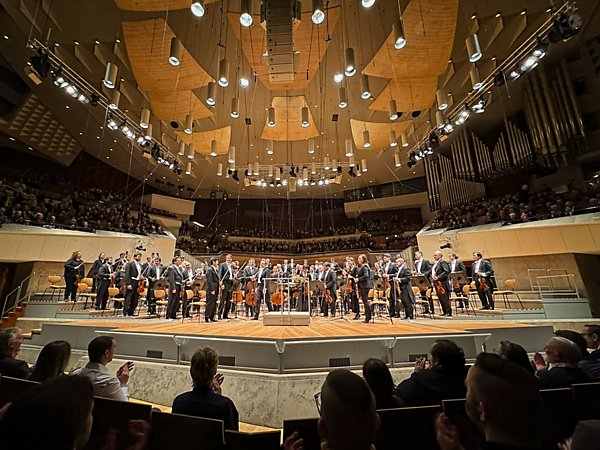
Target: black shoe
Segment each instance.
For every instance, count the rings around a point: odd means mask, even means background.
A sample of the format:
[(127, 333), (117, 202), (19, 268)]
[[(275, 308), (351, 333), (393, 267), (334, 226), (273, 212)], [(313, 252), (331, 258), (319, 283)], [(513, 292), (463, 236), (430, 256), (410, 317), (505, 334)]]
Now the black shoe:
[(252, 318), (252, 320), (259, 320), (259, 318), (255, 316), (255, 317)]
[(366, 323), (370, 323), (370, 319), (366, 319), (362, 322)]
[(360, 314), (356, 314), (354, 318), (352, 319), (355, 320), (360, 320)]
[(483, 310), (490, 310), (489, 306), (484, 306), (480, 309)]

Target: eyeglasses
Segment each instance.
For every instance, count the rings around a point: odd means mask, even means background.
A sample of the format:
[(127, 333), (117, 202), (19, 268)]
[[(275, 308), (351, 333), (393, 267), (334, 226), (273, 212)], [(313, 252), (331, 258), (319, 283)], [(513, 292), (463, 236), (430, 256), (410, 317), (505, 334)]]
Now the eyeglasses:
[(314, 395), (314, 397), (315, 401), (318, 413), (319, 413), (319, 417), (321, 414), (321, 392), (319, 392)]

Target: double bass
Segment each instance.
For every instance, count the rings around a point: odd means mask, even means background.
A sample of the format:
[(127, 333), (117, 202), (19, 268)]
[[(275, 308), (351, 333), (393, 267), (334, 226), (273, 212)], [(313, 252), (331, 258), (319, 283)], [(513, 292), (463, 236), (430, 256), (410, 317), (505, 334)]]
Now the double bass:
[(247, 283), (246, 285), (245, 300), (246, 305), (251, 306), (255, 306), (257, 302), (256, 290), (257, 286), (257, 281), (252, 279), (250, 279)]

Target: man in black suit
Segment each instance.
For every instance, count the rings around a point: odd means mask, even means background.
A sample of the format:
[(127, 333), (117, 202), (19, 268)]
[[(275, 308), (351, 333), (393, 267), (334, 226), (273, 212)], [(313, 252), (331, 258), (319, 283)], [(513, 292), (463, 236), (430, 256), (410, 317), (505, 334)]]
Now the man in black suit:
[(155, 257), (151, 264), (147, 267), (146, 277), (148, 281), (148, 289), (147, 298), (148, 310), (148, 314), (156, 314), (156, 300), (154, 294), (154, 287), (157, 281), (163, 277), (165, 273), (165, 268), (162, 266), (160, 257)]
[[(459, 260), (458, 256), (454, 253), (450, 253), (449, 258), (450, 260), (449, 265), (451, 274), (455, 273), (459, 273), (463, 275), (466, 280), (466, 272), (466, 268), (463, 262)], [(463, 302), (462, 298), (463, 293), (462, 289), (464, 285), (459, 284), (455, 286), (453, 283), (452, 288), (458, 298), (460, 299), (458, 303), (458, 307), (463, 308)], [(464, 301), (466, 307), (468, 307), (468, 299)]]
[[(415, 254), (415, 269), (416, 273), (420, 275), (424, 275), (431, 284), (431, 263), (427, 260), (423, 258), (423, 253), (418, 250)], [(426, 290), (420, 290), (421, 299), (428, 302), (431, 314), (435, 314), (435, 310), (432, 297), (427, 298)], [(425, 313), (429, 313), (429, 309), (423, 312)]]
[(98, 259), (94, 261), (89, 273), (88, 276), (92, 278), (93, 282), (92, 287), (92, 293), (96, 293), (99, 286), (99, 281), (98, 273), (106, 258), (105, 252), (101, 252), (98, 256)]
[(226, 257), (226, 261), (219, 266), (219, 275), (221, 286), (221, 296), (218, 308), (218, 316), (219, 320), (224, 319), (228, 319), (228, 315), (231, 305), (232, 290), (234, 277), (234, 268), (232, 262), (232, 255), (228, 254)]
[(261, 260), (259, 269), (255, 276), (257, 282), (256, 295), (256, 300), (255, 311), (254, 315), (253, 320), (258, 320), (259, 318), (260, 310), (263, 300), (265, 301), (268, 309), (268, 311), (273, 311), (273, 307), (270, 296), (268, 288), (268, 283), (267, 279), (271, 277), (271, 272), (268, 268), (265, 259)]
[(331, 268), (331, 263), (325, 261), (324, 266), (324, 270), (323, 281), (325, 285), (325, 289), (328, 290), (332, 300), (330, 303), (324, 300), (322, 309), (325, 317), (328, 317), (330, 309), (332, 316), (335, 316), (335, 312), (337, 299), (337, 293), (336, 295), (337, 286), (336, 273)]
[(392, 262), (390, 258), (390, 254), (383, 254), (383, 260), (381, 266), (382, 273), (382, 277), (390, 286), (388, 302), (389, 300), (389, 312), (392, 317), (399, 317), (399, 310), (396, 309), (397, 296), (396, 295), (396, 290), (393, 285), (393, 280), (397, 272), (397, 266)]
[(396, 264), (397, 270), (395, 275), (393, 288), (396, 292), (395, 297), (400, 299), (405, 312), (405, 320), (414, 320), (414, 315), (413, 305), (414, 301), (414, 295), (411, 284), (412, 276), (411, 270), (405, 265), (405, 261), (401, 258), (396, 258)]
[(124, 283), (125, 285), (124, 316), (133, 316), (139, 300), (139, 293), (137, 292), (138, 282), (143, 279), (141, 262), (141, 253), (137, 252), (133, 256), (133, 260), (127, 263), (125, 267)]
[[(242, 290), (246, 293), (246, 286), (248, 282), (255, 276), (258, 270), (256, 266), (254, 258), (250, 258), (247, 264), (244, 268), (242, 275)], [(244, 306), (245, 308), (245, 316), (249, 317), (254, 315), (253, 306), (249, 305), (246, 302)]]
[[(479, 252), (473, 252), (474, 261), (472, 267), (472, 278), (475, 283), (478, 294), (481, 301), (483, 310), (494, 310), (494, 302), (493, 295), (494, 287), (492, 281), (492, 277), (494, 273), (490, 262), (482, 258), (482, 254)], [(482, 280), (485, 280), (485, 283), (488, 289), (482, 288)]]
[(0, 330), (0, 375), (14, 378), (27, 379), (31, 374), (28, 364), (24, 361), (16, 359), (16, 357), (20, 349), (23, 339), (21, 329), (14, 327)]
[(108, 297), (108, 290), (111, 282), (114, 278), (115, 274), (112, 268), (112, 257), (108, 257), (99, 268), (97, 273), (98, 283), (98, 287), (95, 305), (95, 310), (105, 310), (107, 305)]
[(447, 262), (443, 261), (443, 253), (437, 250), (434, 254), (434, 264), (431, 270), (431, 275), (438, 299), (440, 302), (442, 310), (442, 316), (451, 317), (452, 315), (452, 311), (450, 299), (450, 287), (449, 280), (450, 268)]
[(83, 279), (84, 275), (84, 264), (82, 260), (82, 253), (79, 251), (74, 251), (72, 256), (64, 265), (64, 275), (65, 283), (64, 300), (66, 301), (70, 298), (71, 301), (75, 301), (78, 288), (77, 283), (77, 279)]
[(220, 279), (218, 274), (219, 260), (216, 256), (210, 259), (210, 265), (206, 271), (206, 297), (205, 320), (207, 323), (211, 322), (215, 322), (216, 303), (219, 290), (219, 283)]
[(169, 297), (167, 308), (166, 318), (170, 321), (176, 320), (177, 316), (177, 312), (180, 306), (181, 292), (183, 279), (181, 270), (182, 258), (180, 257), (174, 257), (172, 260), (172, 264), (168, 269)]

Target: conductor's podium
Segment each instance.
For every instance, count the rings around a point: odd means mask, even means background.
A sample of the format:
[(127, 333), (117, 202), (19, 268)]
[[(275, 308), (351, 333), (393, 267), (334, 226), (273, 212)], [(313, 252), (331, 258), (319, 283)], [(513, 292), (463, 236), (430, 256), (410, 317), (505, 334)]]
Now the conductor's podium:
[(308, 326), (310, 323), (310, 316), (309, 312), (280, 312), (272, 311), (264, 314), (263, 319), (263, 325), (268, 326)]

